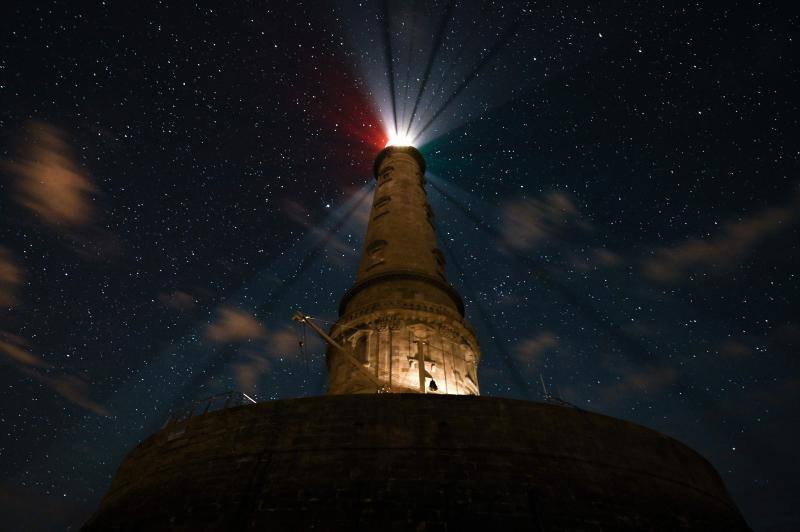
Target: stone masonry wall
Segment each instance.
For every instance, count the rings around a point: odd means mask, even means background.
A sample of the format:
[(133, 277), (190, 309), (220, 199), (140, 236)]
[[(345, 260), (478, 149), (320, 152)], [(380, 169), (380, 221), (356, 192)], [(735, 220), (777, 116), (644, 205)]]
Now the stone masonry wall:
[(166, 427), (137, 446), (122, 463), (101, 506), (84, 530), (479, 530), (736, 530), (748, 529), (712, 467), (692, 450), (672, 439), (635, 424), (588, 412), (544, 404), (474, 396), (384, 394), (331, 396), (271, 402), (216, 412)]

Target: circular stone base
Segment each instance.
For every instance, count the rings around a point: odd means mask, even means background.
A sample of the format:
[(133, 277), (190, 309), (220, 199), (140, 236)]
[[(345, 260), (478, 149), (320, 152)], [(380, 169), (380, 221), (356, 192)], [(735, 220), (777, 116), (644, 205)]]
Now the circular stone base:
[(575, 409), (539, 403), (485, 397), (403, 394), (329, 396), (268, 402), (211, 413), (168, 426), (139, 444), (123, 461), (101, 506), (83, 530), (473, 530), (477, 529), (554, 531), (647, 530), (749, 530), (712, 466), (694, 451), (667, 436), (632, 423)]

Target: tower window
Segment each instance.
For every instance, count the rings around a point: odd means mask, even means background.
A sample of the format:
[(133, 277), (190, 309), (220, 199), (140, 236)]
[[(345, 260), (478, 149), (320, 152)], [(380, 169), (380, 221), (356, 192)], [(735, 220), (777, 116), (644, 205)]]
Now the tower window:
[(384, 240), (375, 240), (368, 245), (366, 249), (367, 253), (371, 256), (385, 248), (388, 243)]
[(425, 206), (426, 209), (427, 221), (435, 231), (435, 226), (434, 221), (435, 215), (429, 204), (426, 203)]
[(374, 215), (373, 220), (375, 220), (385, 215), (390, 211), (384, 210), (380, 212), (377, 212), (381, 209), (387, 207), (391, 200), (391, 196), (382, 196), (375, 201), (373, 208), (373, 212), (376, 212), (375, 217)]
[(388, 243), (384, 240), (375, 240), (366, 247), (366, 254), (369, 258), (371, 263), (368, 267), (368, 269), (383, 263), (385, 262), (384, 251)]
[(394, 169), (394, 166), (388, 166), (381, 170), (378, 176), (378, 185), (381, 185), (387, 181), (391, 180), (391, 174)]
[(445, 257), (442, 252), (437, 248), (433, 248), (432, 252), (438, 268), (441, 270), (444, 270), (446, 263)]

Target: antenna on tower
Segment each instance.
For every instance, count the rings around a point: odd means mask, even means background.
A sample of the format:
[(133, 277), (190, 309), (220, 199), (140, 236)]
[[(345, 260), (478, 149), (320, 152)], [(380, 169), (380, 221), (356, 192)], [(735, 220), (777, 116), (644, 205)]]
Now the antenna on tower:
[(548, 391), (542, 374), (540, 372), (540, 382), (541, 382), (546, 402), (558, 404), (562, 406), (568, 406), (576, 409), (577, 410), (583, 410), (575, 405), (565, 400), (558, 396), (552, 394)]
[(540, 372), (540, 379), (542, 386), (544, 394), (545, 400), (548, 400), (549, 396), (542, 374)]

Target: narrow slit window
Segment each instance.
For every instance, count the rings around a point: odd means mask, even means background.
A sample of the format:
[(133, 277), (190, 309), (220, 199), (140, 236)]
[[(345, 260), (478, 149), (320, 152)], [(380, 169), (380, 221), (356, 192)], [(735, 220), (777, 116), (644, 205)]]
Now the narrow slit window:
[(445, 257), (442, 252), (437, 247), (432, 250), (436, 263), (439, 270), (444, 271), (446, 263)]
[(387, 166), (379, 173), (378, 178), (379, 185), (387, 181), (391, 180), (391, 174), (395, 168), (392, 166)]
[(369, 269), (385, 262), (384, 252), (388, 243), (384, 240), (375, 240), (366, 247), (366, 254), (370, 260), (370, 265), (366, 268)]
[(426, 209), (427, 221), (435, 231), (435, 222), (434, 224), (435, 215), (429, 204), (426, 203), (425, 206)]

